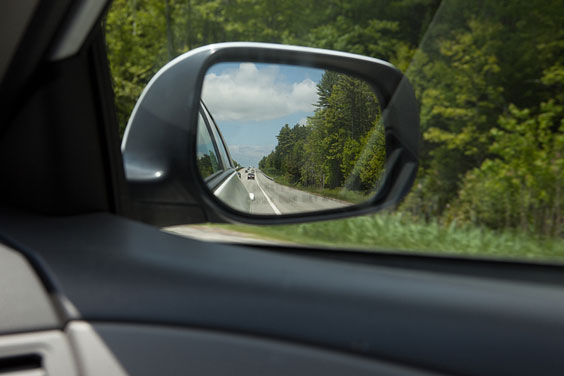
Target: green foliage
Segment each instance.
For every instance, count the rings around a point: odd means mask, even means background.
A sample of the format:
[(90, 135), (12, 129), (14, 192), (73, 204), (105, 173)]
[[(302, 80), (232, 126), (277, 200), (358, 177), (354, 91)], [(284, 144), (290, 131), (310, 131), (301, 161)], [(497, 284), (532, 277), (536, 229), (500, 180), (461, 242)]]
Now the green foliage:
[(489, 2), (463, 2), (454, 0), (443, 6), (436, 17), (439, 21), (416, 54), (408, 71), (421, 103), (421, 119), (424, 132), (423, 169), (419, 174), (416, 187), (401, 208), (427, 220), (435, 218), (444, 223), (472, 223), (497, 229), (512, 228), (550, 235), (563, 235), (561, 183), (564, 172), (560, 166), (563, 161), (560, 124), (564, 116), (560, 109), (563, 102), (561, 70), (564, 51), (564, 34), (558, 25), (564, 13), (564, 4), (518, 0), (511, 3)]
[(494, 156), (466, 175), (458, 200), (449, 214), (458, 220), (484, 224), (494, 228), (509, 227), (549, 235), (563, 235), (564, 219), (563, 191), (564, 177), (564, 104), (552, 100), (541, 104), (537, 114), (528, 109), (521, 110), (511, 104), (507, 114), (499, 118), (499, 126), (490, 131), (494, 141), (490, 147), (490, 151)]
[(259, 163), (260, 168), (277, 176), (283, 176), (285, 181), (303, 187), (327, 189), (344, 188), (357, 191), (372, 191), (377, 184), (382, 174), (385, 160), (385, 147), (383, 127), (380, 123), (380, 114), (378, 101), (376, 95), (364, 81), (342, 74), (326, 71), (317, 86), (319, 98), (314, 116), (309, 118), (306, 127), (298, 124), (291, 128), (286, 124), (277, 135), (278, 143), (274, 151)]
[(209, 154), (205, 154), (197, 159), (197, 165), (201, 175), (204, 179), (211, 175), (219, 169), (219, 164), (215, 155), (213, 152), (209, 152)]
[(417, 220), (404, 213), (382, 213), (377, 215), (358, 217), (341, 220), (296, 225), (270, 226), (218, 225), (224, 228), (250, 234), (269, 239), (276, 239), (294, 244), (302, 244), (331, 247), (339, 249), (348, 248), (367, 250), (401, 251), (420, 252), (426, 254), (446, 254), (470, 257), (486, 257), (494, 259), (523, 259), (539, 261), (564, 262), (564, 240), (560, 238), (546, 238), (511, 230), (497, 231), (471, 225), (461, 226), (450, 225), (446, 227), (436, 220), (427, 221)]
[(166, 38), (164, 18), (159, 17), (162, 12), (161, 2), (150, 2), (139, 0), (115, 0), (106, 20), (106, 39), (109, 53), (110, 67), (114, 83), (114, 89), (121, 134), (124, 129), (130, 113), (147, 82), (167, 60), (155, 58), (163, 53), (162, 49), (166, 44)]

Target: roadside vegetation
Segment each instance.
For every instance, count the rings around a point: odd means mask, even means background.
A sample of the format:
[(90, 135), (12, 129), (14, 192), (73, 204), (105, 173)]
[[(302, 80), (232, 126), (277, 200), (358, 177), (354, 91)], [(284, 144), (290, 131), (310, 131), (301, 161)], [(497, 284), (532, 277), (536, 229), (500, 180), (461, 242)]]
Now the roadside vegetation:
[[(182, 53), (209, 43), (240, 40), (295, 44), (357, 53), (389, 61), (406, 73), (415, 90), (420, 107), (423, 145), (419, 173), (411, 193), (394, 213), (316, 224), (245, 229), (257, 233), (309, 243), (444, 252), (524, 258), (559, 259), (564, 248), (564, 113), (564, 7), (563, 1), (519, 0), (500, 2), (485, 0), (397, 0), (381, 1), (293, 0), (279, 1), (257, 0), (114, 0), (106, 22), (107, 42), (121, 133), (138, 97), (149, 79), (168, 61)], [(317, 112), (305, 125), (281, 124), (277, 150), (262, 161), (262, 169), (276, 173), (281, 182), (305, 189), (352, 191), (362, 195), (374, 189), (381, 166), (378, 151), (369, 141), (378, 135), (379, 113), (365, 113), (349, 99), (357, 95), (370, 100), (369, 94), (356, 83), (327, 75), (317, 88), (322, 94)]]
[(469, 225), (458, 226), (455, 222), (447, 226), (437, 221), (423, 221), (402, 213), (381, 213), (374, 215), (332, 221), (294, 225), (271, 226), (227, 225), (206, 225), (208, 226), (225, 228), (245, 234), (252, 234), (260, 238), (279, 240), (283, 242), (320, 246), (337, 249), (350, 248), (375, 251), (400, 251), (417, 252), (423, 254), (440, 254), (472, 257), (476, 256), (494, 259), (508, 259), (564, 263), (564, 239), (525, 233), (514, 230), (497, 230)]
[(279, 174), (270, 168), (270, 174), (261, 169), (262, 172), (279, 184), (310, 193), (347, 202), (351, 204), (356, 204), (364, 202), (371, 197), (372, 194), (349, 190), (345, 188), (323, 188), (318, 185), (314, 186), (305, 186), (295, 182), (291, 182), (287, 175)]
[(304, 189), (321, 192), (355, 192), (359, 197), (374, 191), (383, 175), (385, 159), (385, 141), (380, 109), (376, 95), (364, 81), (342, 74), (329, 71), (325, 71), (317, 86), (318, 101), (314, 115), (308, 118), (305, 125), (297, 124), (291, 127), (287, 124), (282, 127), (277, 137), (277, 144), (274, 150), (259, 162), (259, 168), (283, 179), (285, 182)]

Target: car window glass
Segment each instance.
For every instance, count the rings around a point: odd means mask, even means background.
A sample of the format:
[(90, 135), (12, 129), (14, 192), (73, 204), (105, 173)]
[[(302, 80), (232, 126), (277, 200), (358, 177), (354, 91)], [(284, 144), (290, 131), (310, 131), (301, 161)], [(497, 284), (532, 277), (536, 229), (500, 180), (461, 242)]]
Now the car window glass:
[[(284, 226), (237, 226), (229, 229), (239, 233), (240, 240), (259, 236), (270, 241), (377, 250), (395, 250), (526, 261), (564, 261), (564, 27), (564, 2), (539, 0), (485, 1), (450, 0), (316, 1), (285, 1), (253, 0), (251, 8), (238, 1), (217, 1), (210, 12), (210, 1), (198, 0), (173, 2), (164, 12), (162, 2), (114, 0), (106, 20), (106, 38), (116, 101), (119, 130), (123, 134), (134, 105), (152, 76), (167, 62), (188, 51), (216, 42), (245, 41), (278, 43), (329, 49), (359, 54), (388, 61), (405, 73), (414, 89), (420, 110), (422, 153), (417, 177), (409, 194), (401, 204), (376, 214), (342, 220)], [(323, 194), (340, 193), (343, 187), (334, 177), (357, 166), (360, 147), (357, 143), (334, 142), (334, 135), (347, 131), (347, 123), (328, 118), (332, 128), (319, 133), (318, 147), (334, 147), (334, 159), (322, 161), (324, 167), (313, 170)], [(254, 167), (256, 176), (268, 175), (269, 163), (258, 165), (250, 161), (270, 156), (271, 161), (303, 171), (315, 149), (300, 153), (276, 154), (277, 138), (266, 143), (264, 149), (256, 148), (241, 135), (242, 141), (226, 145), (230, 155), (244, 167), (237, 178), (258, 186), (248, 175)], [(260, 137), (263, 129), (284, 124), (271, 124), (269, 117), (286, 112), (290, 106), (300, 106), (282, 97), (273, 108), (261, 105), (264, 96), (250, 90), (259, 81), (248, 81), (248, 76), (242, 75), (232, 83), (248, 102), (249, 111), (260, 115), (250, 137)], [(269, 177), (291, 189), (307, 189), (304, 179), (294, 179), (295, 173)], [(332, 91), (332, 84), (319, 93), (337, 105), (344, 105), (342, 90)], [(298, 130), (309, 122), (307, 116), (295, 116), (287, 125)], [(233, 136), (210, 105), (210, 109), (227, 141)], [(267, 90), (273, 76), (263, 75), (260, 82)], [(217, 168), (222, 165), (219, 150), (215, 155)], [(228, 238), (214, 237), (218, 241), (235, 239), (232, 233)], [(369, 174), (360, 173), (360, 179), (373, 179)]]
[(198, 127), (197, 150), (197, 164), (202, 177), (206, 178), (221, 170), (220, 165), (217, 157), (217, 153), (208, 129), (201, 114), (199, 114), (198, 119), (199, 126)]
[(232, 164), (225, 146), (223, 138), (220, 135), (217, 129), (217, 126), (209, 114), (209, 113), (204, 107), (204, 112), (209, 122), (210, 127), (215, 140), (216, 140), (220, 155), (225, 169), (229, 168)]

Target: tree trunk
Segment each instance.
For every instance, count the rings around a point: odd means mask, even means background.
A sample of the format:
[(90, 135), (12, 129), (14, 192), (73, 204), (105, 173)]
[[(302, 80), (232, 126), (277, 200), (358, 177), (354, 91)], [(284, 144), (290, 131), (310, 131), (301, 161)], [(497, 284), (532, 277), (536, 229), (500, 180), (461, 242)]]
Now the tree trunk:
[(193, 40), (192, 33), (192, 0), (187, 0), (187, 36), (186, 43), (188, 50), (192, 49)]
[(137, 0), (131, 0), (130, 3), (130, 4), (132, 11), (132, 33), (135, 37), (136, 33), (136, 14), (137, 4)]
[(170, 7), (169, 0), (165, 0), (165, 13), (166, 25), (167, 39), (167, 43), (168, 61), (172, 60), (176, 55), (176, 50), (172, 25), (171, 11)]

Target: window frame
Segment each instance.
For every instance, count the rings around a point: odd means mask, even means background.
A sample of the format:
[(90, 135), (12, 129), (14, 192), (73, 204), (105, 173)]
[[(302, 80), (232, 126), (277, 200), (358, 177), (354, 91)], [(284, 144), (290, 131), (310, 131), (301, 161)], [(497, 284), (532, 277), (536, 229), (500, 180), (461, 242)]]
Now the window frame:
[[(229, 168), (224, 168), (224, 170), (228, 170), (236, 167), (234, 164), (225, 140), (215, 120), (203, 102), (201, 104), (201, 110), (206, 116), (204, 117), (207, 122), (208, 127), (212, 128), (212, 132), (217, 145), (217, 139), (218, 137), (221, 144), (221, 147), (218, 146), (219, 152), (220, 157), (221, 155), (222, 162), (225, 158)], [(221, 149), (224, 151), (225, 155), (221, 153)]]
[[(215, 171), (208, 176), (202, 178), (207, 182), (211, 180), (225, 171), (224, 161), (220, 153), (214, 133), (212, 131), (204, 112), (200, 108), (199, 116), (201, 116), (203, 123), (211, 141), (212, 146), (215, 153), (217, 157), (218, 166), (218, 170)], [(198, 132), (200, 131), (198, 128)]]

